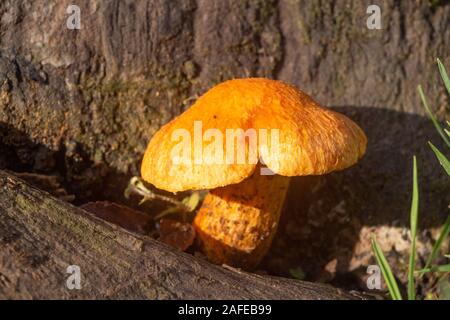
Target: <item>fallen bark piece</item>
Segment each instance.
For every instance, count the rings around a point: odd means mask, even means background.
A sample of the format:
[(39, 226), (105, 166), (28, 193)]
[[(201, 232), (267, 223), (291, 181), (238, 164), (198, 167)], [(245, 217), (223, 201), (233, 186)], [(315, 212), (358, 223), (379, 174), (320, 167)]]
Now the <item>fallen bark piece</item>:
[(190, 223), (177, 221), (177, 220), (162, 218), (159, 223), (159, 235), (160, 233), (159, 241), (167, 244), (182, 251), (186, 251), (193, 243), (195, 239), (195, 231), (193, 227)]
[[(47, 193), (34, 188), (17, 178), (0, 170), (0, 299), (89, 299), (112, 298), (147, 299), (354, 299), (356, 296), (326, 285), (276, 277), (262, 276), (241, 271), (228, 270), (172, 248), (149, 237), (131, 233), (96, 217), (86, 211), (54, 198)], [(79, 289), (70, 289), (74, 274), (80, 275)]]

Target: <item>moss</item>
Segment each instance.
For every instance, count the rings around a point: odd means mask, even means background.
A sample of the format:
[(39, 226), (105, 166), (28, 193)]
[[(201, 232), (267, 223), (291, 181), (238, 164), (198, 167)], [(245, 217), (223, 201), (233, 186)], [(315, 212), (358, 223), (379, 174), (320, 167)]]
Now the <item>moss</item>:
[(191, 60), (187, 60), (189, 61), (185, 61), (183, 65), (184, 73), (187, 77), (188, 79), (192, 79), (196, 76), (198, 72), (198, 68), (196, 64)]
[(83, 80), (78, 87), (86, 106), (87, 117), (85, 127), (94, 129), (83, 132), (79, 140), (90, 160), (96, 163), (104, 161), (108, 165), (124, 173), (135, 172), (148, 140), (155, 131), (175, 114), (182, 111), (182, 99), (188, 96), (191, 83), (183, 69), (174, 71), (174, 69), (155, 64), (147, 65), (149, 78), (130, 81), (120, 79), (108, 80), (100, 82), (94, 77), (83, 76)]
[(15, 203), (20, 209), (21, 210), (25, 212), (32, 212), (32, 207), (30, 207), (30, 203), (28, 199), (22, 194), (21, 193), (17, 193), (15, 199)]

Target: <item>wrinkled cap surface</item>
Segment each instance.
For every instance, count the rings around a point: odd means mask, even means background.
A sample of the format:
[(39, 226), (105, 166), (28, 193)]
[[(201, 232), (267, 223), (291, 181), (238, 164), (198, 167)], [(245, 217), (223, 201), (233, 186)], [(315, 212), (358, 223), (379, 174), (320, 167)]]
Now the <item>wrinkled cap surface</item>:
[[(346, 168), (356, 163), (365, 153), (367, 139), (363, 131), (351, 120), (343, 115), (319, 106), (311, 97), (294, 87), (280, 81), (258, 78), (250, 78), (226, 81), (212, 88), (199, 98), (188, 110), (165, 125), (155, 134), (149, 143), (142, 162), (141, 173), (143, 179), (161, 189), (173, 192), (198, 189), (210, 189), (240, 182), (251, 175), (256, 168), (255, 155), (270, 169), (277, 174), (288, 176), (319, 175)], [(236, 134), (233, 139), (227, 139), (227, 128)], [(245, 161), (239, 161), (238, 152), (245, 152)], [(256, 143), (250, 143), (250, 137), (256, 133)], [(216, 151), (222, 147), (223, 157)]]

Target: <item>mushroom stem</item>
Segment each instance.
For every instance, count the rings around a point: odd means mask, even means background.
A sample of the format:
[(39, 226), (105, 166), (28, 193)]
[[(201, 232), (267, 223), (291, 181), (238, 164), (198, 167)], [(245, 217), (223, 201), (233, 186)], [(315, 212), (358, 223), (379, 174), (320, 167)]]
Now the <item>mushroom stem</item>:
[(269, 249), (278, 225), (280, 215), (289, 185), (289, 177), (274, 175), (261, 175), (257, 169), (253, 175), (240, 183), (212, 190), (206, 197), (194, 220), (194, 226), (196, 230), (200, 247), (203, 252), (212, 263), (224, 264), (249, 270), (255, 268)]

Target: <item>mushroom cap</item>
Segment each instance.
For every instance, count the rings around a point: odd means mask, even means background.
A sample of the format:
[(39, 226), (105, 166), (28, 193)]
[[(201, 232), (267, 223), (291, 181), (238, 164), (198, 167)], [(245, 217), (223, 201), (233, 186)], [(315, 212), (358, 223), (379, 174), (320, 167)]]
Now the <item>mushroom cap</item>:
[[(240, 128), (244, 130), (253, 129), (257, 132), (261, 129), (266, 129), (268, 133), (265, 146), (271, 151), (266, 154), (262, 148), (263, 143), (259, 143), (255, 150), (250, 145), (249, 140), (236, 139), (233, 152), (237, 153), (238, 147), (243, 147), (247, 158), (253, 150), (268, 168), (277, 174), (289, 176), (320, 175), (344, 169), (356, 163), (365, 153), (367, 139), (361, 128), (346, 116), (322, 107), (306, 94), (293, 86), (280, 81), (258, 78), (247, 78), (231, 80), (218, 84), (203, 95), (186, 111), (162, 127), (153, 137), (149, 143), (142, 162), (141, 173), (143, 179), (160, 189), (172, 192), (188, 190), (210, 189), (240, 182), (252, 174), (258, 164), (250, 161), (238, 163), (195, 161), (195, 145), (201, 146), (204, 150), (216, 140), (202, 139), (195, 141), (194, 122), (199, 120), (204, 134), (210, 127), (223, 133), (223, 156), (227, 155), (226, 144), (226, 130)], [(191, 136), (191, 152), (186, 154), (190, 161), (173, 163), (174, 148), (180, 144), (180, 139), (174, 139), (173, 133), (178, 129), (182, 129)], [(271, 140), (273, 129), (278, 130), (278, 142), (276, 152), (272, 152)], [(197, 159), (204, 154), (197, 151)]]

